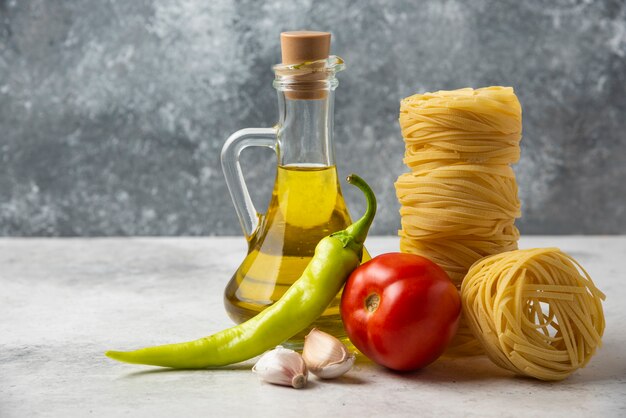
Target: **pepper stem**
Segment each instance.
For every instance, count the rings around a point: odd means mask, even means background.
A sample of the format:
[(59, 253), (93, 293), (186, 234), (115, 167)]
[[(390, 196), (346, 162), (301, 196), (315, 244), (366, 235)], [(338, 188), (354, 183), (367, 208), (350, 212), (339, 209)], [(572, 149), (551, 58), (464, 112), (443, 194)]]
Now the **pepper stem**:
[(367, 203), (367, 208), (365, 214), (357, 221), (345, 229), (346, 233), (352, 237), (355, 243), (362, 245), (365, 240), (377, 210), (377, 202), (374, 193), (367, 183), (362, 178), (355, 174), (352, 174), (347, 177), (347, 182), (359, 188), (365, 195)]

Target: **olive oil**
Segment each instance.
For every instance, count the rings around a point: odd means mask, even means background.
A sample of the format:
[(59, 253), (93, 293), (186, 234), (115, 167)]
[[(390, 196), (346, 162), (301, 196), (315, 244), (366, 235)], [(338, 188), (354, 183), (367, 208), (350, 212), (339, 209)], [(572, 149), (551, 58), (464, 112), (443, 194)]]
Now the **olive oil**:
[[(315, 164), (279, 166), (269, 207), (257, 230), (250, 238), (248, 255), (229, 283), (225, 291), (225, 303), (228, 314), (236, 322), (240, 323), (252, 317), (278, 300), (300, 276), (312, 257), (317, 244), (322, 238), (346, 227), (352, 223), (340, 189), (336, 167)], [(345, 332), (340, 318), (339, 295), (312, 326), (340, 338), (345, 338)], [(290, 347), (300, 347), (308, 329), (287, 342)], [(363, 260), (371, 258), (364, 249)]]

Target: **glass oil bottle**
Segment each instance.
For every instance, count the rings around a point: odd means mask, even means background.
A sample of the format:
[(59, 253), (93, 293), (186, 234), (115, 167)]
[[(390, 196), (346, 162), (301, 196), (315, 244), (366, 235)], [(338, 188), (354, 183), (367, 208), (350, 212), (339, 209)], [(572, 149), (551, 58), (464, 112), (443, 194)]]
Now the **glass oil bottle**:
[[(351, 224), (351, 220), (342, 195), (334, 158), (333, 135), (333, 107), (334, 91), (338, 83), (334, 75), (344, 68), (343, 60), (334, 56), (329, 56), (330, 34), (322, 32), (286, 32), (281, 34), (282, 63), (274, 66), (275, 76), (274, 86), (278, 92), (279, 120), (274, 128), (243, 129), (230, 136), (222, 150), (222, 165), (229, 190), (243, 230), (248, 242), (248, 254), (226, 287), (224, 295), (225, 307), (230, 317), (237, 323), (243, 322), (278, 300), (295, 280), (299, 278), (313, 255), (315, 247), (322, 238)], [(266, 214), (259, 214), (254, 207), (245, 184), (239, 161), (240, 152), (251, 145), (272, 148), (277, 153), (277, 171), (271, 199)], [(339, 312), (338, 296), (316, 322), (285, 344), (293, 348), (300, 348), (310, 328), (315, 327), (345, 340), (345, 334)], [(369, 259), (369, 255), (364, 251), (363, 260)]]

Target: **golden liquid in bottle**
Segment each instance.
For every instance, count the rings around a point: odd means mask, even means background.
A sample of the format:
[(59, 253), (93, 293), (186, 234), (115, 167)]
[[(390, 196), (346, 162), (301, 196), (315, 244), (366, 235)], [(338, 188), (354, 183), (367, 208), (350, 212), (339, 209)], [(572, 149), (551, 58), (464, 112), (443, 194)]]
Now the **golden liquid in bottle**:
[[(252, 317), (278, 300), (301, 275), (314, 253), (318, 241), (332, 233), (343, 229), (352, 223), (339, 188), (336, 166), (279, 166), (272, 196), (267, 213), (250, 242), (250, 248), (247, 256), (225, 289), (225, 303), (228, 314), (235, 322), (240, 323)], [(340, 317), (339, 307), (340, 294), (316, 322), (287, 342), (290, 348), (301, 348), (305, 336), (311, 328), (315, 327), (345, 340), (346, 336)], [(371, 259), (369, 254), (364, 250), (363, 261)]]

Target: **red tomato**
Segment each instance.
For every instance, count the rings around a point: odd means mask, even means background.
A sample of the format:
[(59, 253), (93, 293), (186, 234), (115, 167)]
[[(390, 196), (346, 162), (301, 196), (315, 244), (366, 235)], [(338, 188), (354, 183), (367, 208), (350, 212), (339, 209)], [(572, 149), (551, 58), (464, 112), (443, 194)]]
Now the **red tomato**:
[(443, 352), (457, 330), (461, 308), (461, 300), (457, 290), (443, 269), (424, 257), (401, 253), (388, 253), (376, 257), (360, 266), (351, 274), (344, 288), (341, 303), (341, 314), (347, 334), (355, 346), (367, 357), (379, 364), (398, 371), (406, 371), (421, 368), (436, 360)]

